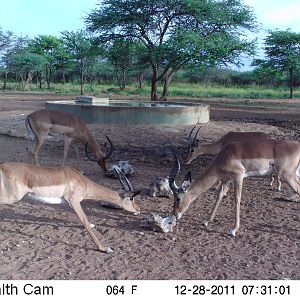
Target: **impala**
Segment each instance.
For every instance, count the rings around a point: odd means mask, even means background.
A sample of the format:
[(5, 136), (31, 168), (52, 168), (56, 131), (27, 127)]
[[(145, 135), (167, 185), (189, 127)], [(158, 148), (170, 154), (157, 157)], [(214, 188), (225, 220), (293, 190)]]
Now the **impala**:
[[(185, 159), (185, 164), (189, 164), (195, 159), (199, 156), (205, 154), (215, 155), (219, 153), (227, 144), (235, 142), (242, 142), (251, 140), (266, 139), (272, 138), (267, 134), (260, 132), (229, 132), (223, 136), (217, 141), (213, 143), (209, 144), (201, 144), (197, 138), (200, 128), (200, 126), (192, 139), (192, 134), (197, 125), (195, 125), (190, 132), (188, 138), (188, 151), (187, 155)], [(281, 192), (281, 185), (280, 176), (276, 175), (278, 185), (277, 190)], [(273, 172), (270, 184), (272, 186), (275, 180), (275, 176)]]
[(83, 175), (78, 171), (70, 167), (60, 167), (56, 168), (50, 167), (32, 165), (21, 163), (2, 163), (0, 166), (0, 204), (12, 204), (22, 199), (25, 195), (32, 199), (51, 204), (59, 204), (65, 202), (73, 209), (97, 246), (100, 251), (109, 253), (113, 252), (111, 248), (103, 246), (92, 229), (93, 225), (89, 221), (81, 206), (81, 201), (85, 199), (89, 199), (111, 203), (120, 207), (130, 212), (139, 213), (139, 205), (135, 202), (134, 197), (139, 193), (133, 191), (131, 184), (123, 173), (117, 169), (115, 169), (126, 192), (120, 193), (103, 186), (97, 184)]
[(202, 173), (193, 183), (190, 176), (186, 176), (183, 184), (179, 187), (175, 184), (175, 179), (180, 170), (180, 163), (177, 155), (175, 152), (176, 163), (170, 174), (170, 185), (175, 196), (173, 213), (179, 219), (188, 208), (192, 201), (215, 184), (219, 179), (223, 183), (219, 191), (218, 198), (213, 208), (208, 220), (204, 222), (206, 226), (213, 221), (216, 211), (223, 197), (227, 192), (230, 180), (234, 182), (234, 194), (236, 205), (235, 227), (228, 232), (234, 237), (240, 226), (240, 207), (243, 179), (252, 176), (264, 176), (270, 174), (275, 171), (281, 177), (283, 181), (287, 182), (294, 191), (300, 195), (300, 181), (298, 177), (300, 176), (300, 143), (295, 141), (269, 139), (261, 140), (253, 140), (245, 142), (229, 144), (222, 149), (207, 170)]
[[(39, 165), (38, 156), (38, 151), (46, 139), (50, 130), (53, 132), (65, 135), (64, 136), (64, 149), (62, 166), (64, 166), (70, 145), (75, 140), (85, 145), (85, 151), (88, 158), (93, 161), (97, 162), (104, 172), (107, 172), (106, 161), (113, 151), (113, 147), (112, 143), (108, 137), (106, 137), (110, 145), (110, 151), (105, 155), (103, 151), (83, 120), (77, 115), (59, 110), (54, 110), (42, 109), (32, 113), (27, 116), (25, 123), (28, 132), (31, 138), (34, 142), (32, 148), (29, 152), (31, 156), (31, 161), (38, 165)], [(79, 155), (77, 146), (74, 143), (77, 159), (77, 168), (79, 168)]]

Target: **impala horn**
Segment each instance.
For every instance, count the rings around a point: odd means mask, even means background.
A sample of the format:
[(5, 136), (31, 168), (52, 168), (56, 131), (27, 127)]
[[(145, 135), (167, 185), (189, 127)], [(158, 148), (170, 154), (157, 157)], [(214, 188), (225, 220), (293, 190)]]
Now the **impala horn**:
[(108, 153), (101, 159), (100, 160), (96, 158), (95, 158), (89, 153), (88, 148), (88, 143), (86, 143), (85, 147), (85, 151), (86, 155), (90, 161), (96, 162), (101, 163), (99, 162), (107, 160), (110, 157), (114, 150), (114, 148), (113, 144), (110, 139), (109, 139), (107, 135), (106, 137), (110, 145), (110, 149)]
[(131, 184), (126, 176), (120, 169), (121, 168), (115, 167), (114, 168), (114, 169), (123, 188), (126, 192), (131, 191), (133, 191), (133, 188)]
[(195, 134), (194, 138), (192, 138), (192, 134), (197, 125), (197, 123), (192, 129), (189, 134), (188, 139), (188, 147), (190, 150), (190, 147), (194, 146), (196, 143), (197, 137), (201, 127), (199, 127)]
[(177, 185), (176, 184), (175, 180), (180, 171), (180, 162), (179, 157), (177, 151), (173, 148), (172, 147), (173, 153), (173, 155), (175, 159), (175, 163), (174, 166), (169, 175), (169, 184), (171, 189), (174, 195), (175, 194), (177, 193), (179, 189)]
[(197, 125), (197, 123), (191, 130), (188, 137), (188, 145), (190, 146), (192, 143), (192, 134)]

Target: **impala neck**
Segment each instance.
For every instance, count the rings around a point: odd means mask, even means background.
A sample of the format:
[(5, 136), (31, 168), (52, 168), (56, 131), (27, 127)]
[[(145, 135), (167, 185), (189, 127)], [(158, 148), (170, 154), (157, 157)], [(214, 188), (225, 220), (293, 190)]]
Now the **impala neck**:
[(174, 206), (173, 214), (179, 219), (184, 213), (188, 208), (190, 205), (199, 195), (207, 190), (215, 184), (219, 179), (217, 175), (213, 172), (213, 169), (210, 169), (207, 171), (195, 180), (191, 185), (187, 192), (184, 193), (182, 199), (181, 197), (180, 201), (175, 201)]
[(98, 185), (98, 184), (87, 178), (86, 179), (86, 189), (85, 196), (84, 198), (93, 200), (106, 201), (117, 205), (121, 207), (123, 207), (123, 200), (120, 195), (117, 191), (114, 191), (106, 187)]
[(88, 147), (89, 151), (99, 159), (103, 158), (105, 156), (98, 143), (94, 137), (95, 136), (89, 135), (86, 142), (88, 142)]
[(212, 187), (219, 179), (219, 178), (213, 171), (213, 169), (209, 168), (206, 172), (202, 173), (194, 182), (193, 181), (188, 191), (189, 194), (194, 195), (198, 195), (206, 191)]
[(221, 149), (221, 145), (218, 143), (213, 143), (211, 144), (200, 144), (197, 150), (198, 153), (201, 154), (211, 154), (213, 155), (218, 154)]

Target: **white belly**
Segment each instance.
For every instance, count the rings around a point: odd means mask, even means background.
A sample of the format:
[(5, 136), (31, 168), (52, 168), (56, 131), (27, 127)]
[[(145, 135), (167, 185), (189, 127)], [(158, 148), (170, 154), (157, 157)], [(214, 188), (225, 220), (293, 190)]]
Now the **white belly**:
[(35, 187), (30, 191), (28, 195), (29, 195), (31, 199), (45, 203), (52, 204), (60, 204), (64, 202), (63, 198), (65, 187), (64, 185), (57, 185), (53, 186), (45, 186)]
[(65, 202), (66, 201), (62, 198), (58, 197), (53, 197), (41, 196), (31, 193), (29, 194), (28, 195), (29, 199), (37, 201), (44, 203), (51, 204), (61, 204)]
[(274, 168), (273, 164), (268, 162), (263, 164), (261, 160), (252, 159), (254, 160), (245, 160), (246, 166), (247, 164), (246, 171), (244, 177), (244, 178), (254, 176), (265, 176), (270, 175), (274, 172)]

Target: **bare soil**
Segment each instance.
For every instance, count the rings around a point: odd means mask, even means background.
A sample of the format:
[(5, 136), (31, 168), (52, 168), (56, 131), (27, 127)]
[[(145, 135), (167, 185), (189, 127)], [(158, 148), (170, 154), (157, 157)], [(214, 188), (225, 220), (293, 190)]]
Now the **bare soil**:
[[(102, 242), (115, 250), (113, 254), (100, 253), (72, 210), (66, 205), (48, 205), (26, 200), (10, 205), (0, 205), (1, 232), (0, 237), (0, 279), (196, 279), (300, 279), (300, 202), (285, 200), (294, 192), (284, 183), (282, 192), (274, 191), (269, 185), (269, 178), (251, 178), (244, 181), (241, 208), (241, 227), (234, 239), (226, 234), (234, 224), (235, 209), (232, 190), (221, 204), (214, 222), (207, 228), (202, 227), (202, 221), (208, 216), (216, 197), (216, 191), (212, 189), (204, 193), (193, 203), (177, 225), (175, 232), (169, 233), (154, 232), (141, 226), (145, 217), (152, 212), (162, 215), (172, 212), (173, 200), (165, 198), (138, 198), (142, 212), (138, 217), (122, 210), (103, 207), (94, 201), (84, 201), (83, 207), (91, 223), (96, 225), (95, 229)], [(134, 166), (135, 173), (130, 179), (136, 189), (148, 187), (155, 177), (168, 175), (173, 164), (171, 146), (176, 147), (183, 156), (190, 126), (134, 126), (89, 124), (100, 143), (104, 143), (106, 134), (113, 140), (116, 149), (110, 161), (127, 160)], [(277, 138), (299, 139), (300, 122), (299, 117), (300, 107), (297, 103), (278, 100), (273, 107), (234, 106), (233, 99), (231, 104), (211, 105), (211, 121), (201, 127), (201, 141), (206, 142), (214, 141), (227, 132), (236, 130), (265, 132)], [(68, 98), (54, 95), (19, 94), (2, 94), (0, 96), (0, 145), (2, 162), (9, 161), (28, 162), (26, 147), (30, 146), (24, 123), (25, 115), (43, 107), (45, 100)], [(45, 143), (40, 152), (40, 162), (44, 165), (59, 165), (62, 159), (63, 139), (55, 135)], [(116, 190), (120, 188), (118, 181), (104, 176), (95, 163), (88, 161), (81, 146), (81, 167), (86, 176), (101, 184)], [(201, 156), (190, 167), (182, 165), (181, 179), (190, 168), (194, 178), (203, 171), (212, 160), (213, 156)], [(75, 151), (71, 149), (67, 163), (76, 167)]]

